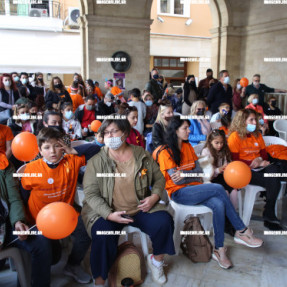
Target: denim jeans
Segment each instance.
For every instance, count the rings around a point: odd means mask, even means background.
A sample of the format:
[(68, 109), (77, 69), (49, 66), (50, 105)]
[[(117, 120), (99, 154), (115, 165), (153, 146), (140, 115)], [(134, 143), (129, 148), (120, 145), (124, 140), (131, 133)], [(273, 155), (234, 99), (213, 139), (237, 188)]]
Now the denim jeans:
[(225, 213), (233, 226), (237, 230), (242, 230), (246, 227), (238, 215), (227, 195), (225, 190), (220, 184), (211, 184), (189, 185), (178, 190), (171, 195), (172, 200), (177, 203), (185, 205), (196, 205), (201, 204), (206, 206), (213, 210), (213, 222), (215, 237), (215, 248), (217, 249), (224, 246), (224, 237)]
[[(27, 239), (23, 241), (18, 240), (12, 245), (14, 246), (23, 249), (27, 251), (31, 254), (32, 264), (32, 273), (31, 278), (33, 287), (50, 287), (50, 276), (51, 266), (53, 262), (53, 254), (56, 246), (57, 240), (52, 240), (45, 237), (41, 235), (30, 235)], [(71, 235), (73, 242), (73, 247), (70, 255), (68, 261), (68, 263), (72, 265), (76, 265), (80, 264), (84, 257), (90, 245), (91, 240), (88, 235), (83, 223), (81, 216), (78, 216), (78, 222), (77, 227)], [(12, 234), (11, 227), (10, 230), (10, 235), (7, 234), (7, 244), (17, 237)], [(54, 254), (57, 258), (60, 254)], [(31, 230), (38, 230), (36, 227)]]

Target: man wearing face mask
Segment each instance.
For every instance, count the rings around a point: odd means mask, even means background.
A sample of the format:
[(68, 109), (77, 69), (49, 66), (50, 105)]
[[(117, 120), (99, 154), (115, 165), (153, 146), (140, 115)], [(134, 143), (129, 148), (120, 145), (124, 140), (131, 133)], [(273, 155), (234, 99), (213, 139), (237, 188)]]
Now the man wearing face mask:
[(213, 85), (211, 89), (209, 91), (207, 98), (207, 103), (210, 111), (214, 114), (218, 111), (220, 104), (224, 102), (228, 104), (232, 107), (232, 87), (229, 85), (230, 81), (229, 74), (227, 70), (221, 70), (219, 74), (219, 82)]
[(33, 87), (29, 82), (29, 77), (27, 73), (26, 72), (22, 72), (20, 75), (20, 80), (17, 84), (17, 88), (24, 87), (26, 88), (26, 92), (28, 97), (31, 101), (34, 101), (36, 97), (35, 92)]
[(264, 106), (264, 94), (267, 93), (286, 93), (287, 91), (287, 90), (271, 88), (261, 83), (260, 82), (260, 74), (256, 74), (253, 76), (252, 83), (246, 87), (246, 91), (245, 93), (247, 97), (251, 95), (252, 94), (258, 94), (259, 96), (259, 105)]
[(158, 99), (159, 100), (162, 98), (163, 94), (162, 90), (159, 84), (158, 85), (159, 73), (158, 71), (155, 67), (151, 72), (151, 77), (150, 81), (146, 84), (144, 90), (152, 94), (155, 103), (158, 103)]
[(101, 115), (110, 115), (115, 113), (114, 105), (113, 104), (114, 96), (109, 91), (104, 97), (104, 99), (98, 103), (98, 114)]

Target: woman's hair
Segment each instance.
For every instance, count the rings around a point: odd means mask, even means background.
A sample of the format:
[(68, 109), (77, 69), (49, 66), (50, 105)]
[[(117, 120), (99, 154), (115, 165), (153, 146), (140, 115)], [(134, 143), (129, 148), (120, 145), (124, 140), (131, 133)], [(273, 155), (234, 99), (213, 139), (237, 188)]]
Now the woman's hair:
[(223, 126), (229, 129), (230, 126), (232, 121), (231, 117), (227, 114), (228, 115), (224, 115), (223, 118), (222, 116), (220, 120), (222, 125)]
[(247, 98), (248, 103), (252, 103), (252, 100), (257, 97), (258, 99), (259, 97), (259, 95), (257, 94), (251, 94), (248, 98), (248, 100)]
[(185, 123), (183, 122), (187, 122), (190, 127), (190, 121), (188, 120), (183, 120), (178, 116), (174, 116), (169, 123), (167, 128), (165, 138), (168, 149), (168, 151), (173, 159), (177, 166), (180, 166), (181, 160), (181, 152), (178, 145), (178, 137), (176, 133), (176, 131)]
[(73, 107), (73, 104), (70, 102), (63, 102), (61, 105), (60, 110), (63, 111), (64, 111), (66, 107), (70, 106)]
[[(231, 162), (231, 153), (228, 146), (225, 134), (223, 130), (215, 129), (208, 135), (205, 145), (209, 150), (211, 154), (214, 159), (214, 163), (213, 164), (217, 167), (219, 163), (219, 160), (222, 159), (226, 158), (227, 162)], [(223, 146), (221, 150), (219, 151), (215, 150), (211, 143), (216, 137), (221, 137), (223, 140)]]
[(126, 115), (127, 116), (132, 112), (138, 112), (138, 109), (134, 106), (130, 106), (126, 103), (121, 103), (118, 108), (118, 114), (122, 115)]
[(232, 132), (237, 132), (238, 134), (241, 138), (245, 138), (247, 133), (246, 125), (246, 121), (251, 114), (252, 116), (252, 114), (256, 116), (256, 129), (253, 133), (253, 134), (256, 138), (259, 134), (259, 125), (258, 120), (256, 115), (256, 111), (252, 109), (242, 109), (244, 110), (239, 110), (232, 121), (231, 126), (229, 130), (230, 132), (229, 131), (230, 135)]
[(234, 92), (237, 88), (237, 84), (239, 80), (240, 82), (240, 79), (238, 78), (236, 79), (235, 80), (233, 86), (233, 90)]
[(29, 109), (27, 105), (25, 104), (19, 104), (21, 105), (16, 105), (14, 112), (14, 115), (18, 115), (19, 111), (19, 110), (24, 108)]
[(11, 90), (16, 91), (17, 91), (17, 89), (16, 85), (12, 79), (12, 76), (10, 74), (4, 73), (3, 73), (1, 77), (0, 75), (0, 89), (5, 89), (5, 87), (3, 83), (3, 78), (5, 77), (9, 78), (11, 83), (10, 88)]
[[(107, 127), (113, 123), (117, 126), (119, 130), (121, 130), (124, 134), (125, 132), (128, 138), (129, 135), (131, 130), (131, 126), (128, 120), (126, 119), (105, 119), (102, 124), (99, 132), (100, 132), (101, 137), (105, 138), (104, 137), (104, 133)], [(112, 114), (115, 116), (116, 116), (116, 114)]]
[(94, 84), (92, 79), (87, 79), (86, 82), (88, 85), (94, 89), (95, 85), (96, 84)]
[(51, 91), (56, 92), (56, 90), (54, 84), (54, 80), (59, 80), (59, 81), (62, 86), (60, 90), (61, 90), (62, 93), (65, 89), (65, 85), (64, 87), (62, 80), (57, 76), (56, 76), (52, 78), (50, 85), (50, 90), (53, 90)]
[(161, 123), (164, 128), (165, 129), (166, 129), (162, 115), (163, 112), (168, 108), (172, 108), (172, 105), (170, 101), (168, 100), (163, 100), (160, 104), (158, 110), (158, 114), (155, 122), (157, 122)]
[(201, 104), (205, 107), (203, 108), (206, 108), (206, 103), (202, 100), (197, 100), (199, 101), (194, 101), (190, 109), (190, 115), (196, 115), (196, 111), (199, 104)]
[[(40, 83), (41, 85), (42, 83), (42, 81), (41, 83), (38, 79), (38, 76), (42, 75), (43, 77), (43, 73), (39, 72), (38, 71), (35, 75), (35, 83), (36, 85)], [(44, 76), (43, 78), (43, 85), (44, 85)]]

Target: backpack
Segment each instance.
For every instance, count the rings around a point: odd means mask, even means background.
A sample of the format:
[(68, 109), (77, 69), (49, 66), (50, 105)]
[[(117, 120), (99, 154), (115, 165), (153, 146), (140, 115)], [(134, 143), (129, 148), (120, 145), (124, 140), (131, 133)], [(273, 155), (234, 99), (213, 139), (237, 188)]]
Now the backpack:
[(134, 282), (134, 286), (142, 284), (144, 280), (147, 273), (144, 256), (141, 249), (139, 249), (131, 242), (127, 241), (118, 246), (118, 252), (117, 257), (110, 270), (108, 277), (110, 287), (120, 287), (122, 279), (127, 278), (131, 278)]
[[(207, 235), (182, 235), (181, 247), (184, 255), (186, 255), (191, 261), (195, 263), (200, 262), (209, 262), (211, 258), (213, 248), (211, 243)], [(184, 226), (183, 231), (204, 231), (202, 226), (198, 217), (188, 217), (184, 222)]]

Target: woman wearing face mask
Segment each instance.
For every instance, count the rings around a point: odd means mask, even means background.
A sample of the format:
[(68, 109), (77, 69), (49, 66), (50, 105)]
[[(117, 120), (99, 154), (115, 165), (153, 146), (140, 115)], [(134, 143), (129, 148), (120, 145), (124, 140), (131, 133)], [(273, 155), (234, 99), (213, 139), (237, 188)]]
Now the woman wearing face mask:
[(73, 107), (70, 102), (66, 102), (61, 105), (61, 111), (63, 119), (62, 124), (63, 130), (70, 136), (71, 140), (74, 140), (82, 138), (81, 126), (80, 122), (76, 119), (74, 118)]
[(182, 114), (184, 115), (188, 115), (190, 111), (190, 109), (194, 101), (196, 101), (198, 97), (198, 91), (196, 86), (195, 79), (194, 75), (189, 75), (186, 80), (183, 89), (183, 95), (184, 101), (182, 107)]
[(36, 123), (31, 121), (30, 116), (29, 109), (27, 105), (18, 105), (20, 106), (16, 106), (11, 124), (9, 124), (14, 136), (22, 132), (29, 132), (35, 134), (36, 128)]
[(200, 100), (201, 101), (195, 101), (192, 105), (191, 109), (190, 110), (190, 118), (189, 120), (191, 124), (189, 128), (190, 129), (189, 140), (190, 144), (193, 146), (197, 145), (200, 141), (205, 141), (208, 135), (211, 131), (211, 126), (208, 120), (203, 118), (205, 117), (206, 106), (205, 102)]
[(158, 112), (158, 105), (154, 103), (154, 101), (153, 97), (150, 93), (145, 91), (143, 94), (142, 98), (146, 106), (146, 116), (144, 120), (144, 136), (147, 136), (147, 134), (152, 132), (152, 128), (157, 116)]
[(231, 153), (232, 159), (242, 161), (250, 167), (253, 175), (249, 184), (263, 186), (266, 190), (266, 204), (263, 212), (264, 226), (272, 230), (282, 230), (278, 219), (275, 214), (275, 205), (280, 188), (280, 178), (276, 177), (265, 177), (264, 173), (280, 173), (279, 168), (275, 165), (270, 165), (264, 141), (259, 129), (259, 125), (255, 110), (250, 109), (239, 110), (232, 122), (230, 129), (230, 135), (228, 139), (228, 143)]
[(245, 97), (245, 92), (246, 88), (241, 86), (240, 84), (240, 80), (239, 78), (235, 80), (233, 87), (233, 96), (232, 100), (233, 104), (233, 108), (235, 112), (243, 108), (244, 107), (243, 102), (242, 102)]
[[(82, 216), (88, 232), (92, 239), (91, 254), (91, 269), (96, 286), (103, 287), (109, 271), (116, 257), (119, 235), (97, 235), (97, 231), (119, 231), (129, 224), (140, 229), (150, 236), (153, 247), (153, 254), (148, 255), (147, 261), (152, 273), (153, 280), (160, 284), (165, 283), (166, 279), (163, 268), (163, 260), (164, 254), (174, 255), (173, 232), (173, 218), (158, 203), (165, 185), (165, 181), (158, 166), (147, 151), (140, 147), (127, 144), (126, 139), (130, 132), (130, 123), (126, 120), (106, 120), (101, 125), (101, 133), (104, 138), (105, 145), (98, 154), (88, 161), (83, 184), (84, 186), (85, 199), (82, 211)], [(123, 177), (100, 177), (104, 174), (121, 174)]]
[(33, 93), (34, 93), (36, 97), (35, 102), (36, 103), (38, 108), (42, 110), (44, 110), (43, 109), (45, 102), (44, 98), (45, 98), (48, 87), (44, 82), (44, 78), (43, 73), (39, 72), (35, 74), (35, 79), (31, 84), (33, 87)]
[(12, 110), (15, 105), (16, 102), (19, 98), (19, 94), (14, 82), (13, 82), (11, 77), (10, 74), (8, 74), (4, 73), (0, 78), (0, 124), (2, 124), (6, 125), (7, 121), (12, 115)]
[(66, 91), (61, 79), (60, 78), (56, 76), (57, 77), (53, 77), (50, 86), (50, 88), (46, 95), (45, 100), (46, 108), (48, 109), (52, 109), (59, 110), (61, 102), (71, 102), (72, 104), (72, 100), (68, 92)]
[[(273, 96), (271, 96), (268, 100), (267, 105), (264, 106), (264, 112), (266, 116), (278, 116), (282, 115), (282, 113), (280, 109), (276, 106), (277, 104), (277, 99)], [(269, 135), (272, 136), (278, 136), (278, 134), (274, 129), (273, 124), (275, 120), (269, 119), (268, 121), (269, 131)]]
[(136, 127), (138, 120), (138, 111), (137, 107), (133, 106), (130, 106), (126, 103), (121, 103), (118, 110), (118, 114), (121, 115), (125, 115), (131, 126), (131, 130), (129, 135), (126, 139), (126, 142), (130, 144), (136, 145), (145, 148), (145, 147), (142, 135), (141, 135), (135, 127)]
[(173, 108), (170, 102), (166, 100), (163, 100), (160, 105), (158, 110), (158, 114), (155, 122), (152, 129), (152, 140), (153, 150), (155, 149), (159, 146), (165, 144), (165, 135), (169, 121), (172, 119), (173, 115)]

